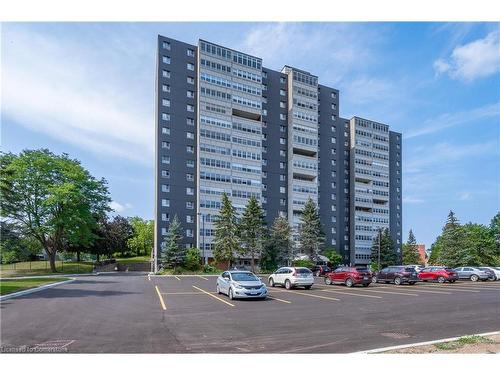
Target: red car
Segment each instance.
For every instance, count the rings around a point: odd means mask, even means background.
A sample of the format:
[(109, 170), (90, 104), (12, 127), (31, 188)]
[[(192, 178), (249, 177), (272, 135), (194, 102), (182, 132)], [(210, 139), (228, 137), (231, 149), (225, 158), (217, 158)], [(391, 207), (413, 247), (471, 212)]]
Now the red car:
[(423, 281), (436, 281), (440, 283), (444, 283), (446, 281), (453, 283), (458, 279), (458, 273), (452, 269), (443, 267), (426, 267), (418, 274), (418, 278)]
[(366, 287), (372, 282), (372, 273), (365, 267), (339, 267), (332, 272), (325, 274), (325, 284), (330, 285), (334, 283), (339, 283), (344, 284), (349, 287), (351, 287), (357, 284), (360, 284)]

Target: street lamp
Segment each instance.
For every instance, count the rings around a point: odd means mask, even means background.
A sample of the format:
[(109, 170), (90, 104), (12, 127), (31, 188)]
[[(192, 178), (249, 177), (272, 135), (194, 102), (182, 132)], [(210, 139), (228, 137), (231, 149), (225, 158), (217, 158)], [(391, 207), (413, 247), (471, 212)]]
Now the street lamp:
[(205, 216), (201, 213), (200, 212), (196, 214), (201, 217), (202, 221), (202, 251), (203, 261), (206, 266), (207, 262), (205, 255)]
[(378, 271), (380, 271), (380, 263), (381, 245), (381, 240), (382, 230), (379, 226), (378, 231), (379, 232), (378, 239)]

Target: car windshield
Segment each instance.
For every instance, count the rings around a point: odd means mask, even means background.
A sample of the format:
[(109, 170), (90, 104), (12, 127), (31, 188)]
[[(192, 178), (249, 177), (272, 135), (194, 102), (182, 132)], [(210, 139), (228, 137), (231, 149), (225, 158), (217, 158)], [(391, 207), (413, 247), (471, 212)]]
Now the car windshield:
[(296, 271), (296, 273), (305, 274), (312, 273), (309, 269), (305, 268), (297, 268)]
[(407, 272), (414, 272), (415, 270), (415, 268), (413, 267), (407, 267), (403, 269)]
[(258, 281), (258, 279), (254, 274), (250, 273), (232, 273), (232, 277), (234, 281)]

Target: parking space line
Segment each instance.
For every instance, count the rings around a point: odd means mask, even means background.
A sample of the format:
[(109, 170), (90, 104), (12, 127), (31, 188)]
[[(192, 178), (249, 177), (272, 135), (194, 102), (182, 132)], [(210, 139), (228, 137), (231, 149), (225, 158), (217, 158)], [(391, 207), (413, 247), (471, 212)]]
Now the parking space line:
[(326, 292), (342, 294), (356, 296), (371, 298), (376, 298), (380, 299), (384, 297), (368, 295), (354, 293), (331, 290), (318, 288), (317, 290), (320, 290)]
[(174, 276), (179, 282), (180, 280), (180, 278), (176, 276)]
[(267, 296), (267, 298), (272, 300), (276, 300), (280, 302), (291, 304), (291, 301), (289, 301), (281, 299), (275, 297)]
[(202, 289), (193, 285), (193, 289), (194, 288), (222, 302), (232, 307), (235, 307), (235, 305), (217, 296), (213, 295), (213, 294)]
[[(417, 290), (420, 292), (424, 293), (443, 294), (452, 294), (449, 292), (438, 291), (430, 290), (422, 290), (425, 288), (416, 287), (412, 287), (408, 286), (404, 288), (406, 289), (410, 289), (413, 291)], [(376, 288), (387, 289), (392, 289), (389, 287), (378, 287)]]
[(155, 285), (155, 288), (159, 298), (160, 302), (161, 305), (163, 310), (166, 310), (166, 306), (163, 298), (159, 289), (157, 285)]
[(209, 280), (209, 279), (200, 275), (197, 275), (198, 277), (204, 279), (205, 280)]
[[(441, 288), (449, 290), (453, 290), (465, 292), (472, 292), (479, 293), (479, 290), (467, 289), (466, 288), (454, 287), (442, 286)], [(429, 286), (422, 285), (415, 288), (426, 288), (430, 290), (431, 289), (439, 288), (441, 287), (437, 287)]]
[(399, 292), (385, 291), (381, 291), (373, 290), (373, 288), (369, 288), (366, 290), (362, 290), (365, 292), (379, 293), (386, 294), (404, 295), (409, 296), (419, 296), (418, 294), (412, 293)]
[(290, 293), (306, 296), (329, 300), (336, 301), (340, 301), (339, 299), (331, 297), (322, 296), (314, 294), (311, 294), (294, 291), (288, 290), (287, 290), (283, 292)]
[(196, 294), (200, 295), (205, 293), (199, 292), (167, 292), (165, 293), (161, 293), (164, 295), (192, 295)]

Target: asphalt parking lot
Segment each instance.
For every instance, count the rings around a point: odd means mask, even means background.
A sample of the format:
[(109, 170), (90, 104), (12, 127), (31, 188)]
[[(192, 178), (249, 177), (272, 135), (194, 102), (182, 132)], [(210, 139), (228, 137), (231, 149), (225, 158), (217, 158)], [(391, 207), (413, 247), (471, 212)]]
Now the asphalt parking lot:
[(345, 353), (376, 348), (500, 330), (500, 282), (473, 282), (463, 281), (451, 284), (419, 283), (415, 286), (383, 284), (371, 285), (367, 288), (324, 285), (322, 278), (316, 278), (316, 283), (311, 290), (296, 289), (288, 291), (280, 287), (270, 289), (268, 300), (229, 300), (227, 296), (214, 293), (216, 276), (171, 276), (161, 277), (138, 274), (112, 274), (108, 275), (80, 277), (75, 282), (6, 301), (1, 303), (1, 344), (3, 348), (48, 346), (64, 344), (64, 352), (101, 353)]

